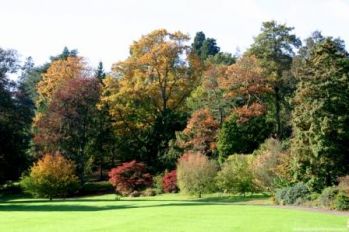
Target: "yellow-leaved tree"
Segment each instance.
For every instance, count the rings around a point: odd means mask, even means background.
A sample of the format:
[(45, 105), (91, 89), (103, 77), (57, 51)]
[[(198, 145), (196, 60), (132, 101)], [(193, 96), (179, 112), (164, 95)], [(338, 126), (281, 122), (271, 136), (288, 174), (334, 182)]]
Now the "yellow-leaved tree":
[(46, 73), (43, 74), (40, 82), (38, 83), (37, 88), (38, 97), (36, 103), (37, 111), (35, 116), (34, 123), (35, 123), (40, 119), (47, 109), (47, 108), (51, 101), (54, 94), (59, 88), (61, 86), (67, 81), (79, 77), (86, 76), (85, 74), (88, 72), (85, 63), (81, 57), (74, 57), (72, 56), (65, 59), (59, 59), (52, 62)]
[[(130, 55), (126, 60), (113, 64), (111, 76), (104, 81), (104, 89), (101, 104), (108, 104), (114, 123), (116, 133), (123, 136), (130, 136), (138, 145), (136, 146), (139, 153), (152, 153), (156, 155), (162, 148), (167, 147), (168, 140), (174, 136), (174, 131), (181, 129), (175, 114), (179, 112), (182, 107), (185, 100), (197, 83), (201, 72), (201, 64), (198, 58), (190, 52), (190, 47), (186, 44), (189, 40), (189, 36), (180, 32), (171, 33), (164, 29), (160, 29), (143, 36), (132, 44), (130, 48)], [(186, 124), (184, 120), (181, 124)]]

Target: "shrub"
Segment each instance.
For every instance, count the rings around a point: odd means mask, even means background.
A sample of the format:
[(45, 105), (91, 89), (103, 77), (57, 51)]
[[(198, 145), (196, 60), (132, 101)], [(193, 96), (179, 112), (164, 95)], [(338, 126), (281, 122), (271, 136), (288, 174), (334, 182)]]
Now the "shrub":
[(275, 194), (275, 203), (280, 205), (284, 205), (286, 204), (285, 199), (285, 197), (288, 191), (289, 191), (289, 187), (284, 187), (282, 188), (277, 190)]
[(345, 192), (340, 191), (337, 195), (335, 199), (335, 208), (338, 210), (349, 210), (349, 198), (346, 194)]
[(253, 181), (253, 175), (250, 166), (251, 155), (232, 155), (226, 160), (222, 166), (222, 170), (218, 172), (216, 179), (217, 187), (221, 190), (225, 192), (234, 193), (242, 193), (245, 195), (246, 192), (253, 192), (256, 190), (255, 185)]
[(140, 196), (135, 192), (139, 192), (152, 185), (152, 176), (148, 173), (146, 173), (145, 165), (143, 163), (134, 161), (124, 163), (117, 167), (112, 169), (108, 174), (110, 178), (109, 181), (114, 187), (117, 193), (119, 193), (124, 196), (130, 194), (136, 196), (136, 195)]
[(75, 174), (75, 166), (73, 162), (69, 160), (64, 158), (61, 154), (57, 153), (53, 155), (47, 154), (41, 159), (32, 167), (28, 176), (23, 177), (20, 183), (24, 190), (29, 193), (36, 197), (46, 197), (50, 199), (50, 200), (54, 197), (64, 197), (71, 193), (75, 192), (78, 188), (79, 184), (77, 176)]
[(291, 187), (285, 187), (280, 189), (276, 191), (275, 198), (276, 203), (284, 205), (285, 204), (290, 205), (302, 202), (307, 198), (310, 192), (308, 188), (305, 184), (300, 182)]
[(162, 180), (162, 184), (164, 192), (169, 193), (174, 193), (178, 192), (177, 179), (177, 177), (176, 170), (173, 170), (173, 171), (165, 173), (165, 174)]
[(254, 158), (251, 165), (255, 181), (259, 188), (268, 191), (274, 191), (274, 189), (282, 187), (286, 185), (291, 181), (290, 168), (290, 157), (288, 153), (283, 149), (282, 144), (278, 140), (274, 139), (268, 139), (262, 144), (258, 150), (254, 152)]
[(183, 155), (178, 161), (177, 166), (177, 175), (178, 185), (181, 191), (191, 194), (196, 194), (200, 198), (202, 193), (206, 193), (214, 191), (214, 179), (217, 173), (217, 167), (216, 163), (200, 153), (194, 153), (188, 152)]
[(160, 174), (154, 177), (153, 178), (153, 187), (156, 193), (156, 194), (160, 194), (163, 193), (163, 174)]
[(335, 208), (335, 200), (338, 193), (338, 189), (334, 187), (326, 187), (322, 192), (319, 198), (320, 205), (323, 207), (333, 209)]

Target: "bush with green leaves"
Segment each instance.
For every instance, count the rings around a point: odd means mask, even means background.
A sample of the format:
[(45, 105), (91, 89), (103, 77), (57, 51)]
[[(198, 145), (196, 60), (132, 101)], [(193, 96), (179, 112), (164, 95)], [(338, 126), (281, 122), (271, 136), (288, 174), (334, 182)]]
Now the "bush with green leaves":
[(328, 187), (324, 189), (323, 190), (319, 198), (320, 205), (325, 208), (334, 209), (335, 207), (335, 201), (336, 197), (338, 194), (338, 188), (334, 187)]
[(291, 205), (299, 203), (307, 199), (310, 193), (308, 186), (301, 182), (298, 183), (290, 187), (285, 187), (278, 190), (275, 194), (275, 199), (276, 203), (283, 205), (285, 204), (287, 205)]
[(224, 192), (233, 193), (241, 193), (245, 195), (248, 192), (256, 192), (256, 186), (253, 179), (253, 174), (250, 166), (252, 155), (236, 155), (238, 154), (229, 156), (227, 160), (223, 164), (221, 169), (218, 173), (216, 179), (216, 183), (218, 188)]
[(340, 191), (337, 195), (335, 199), (334, 205), (335, 203), (335, 208), (338, 210), (349, 210), (349, 198), (346, 194), (345, 192)]
[(75, 166), (74, 162), (65, 158), (61, 154), (57, 153), (53, 155), (49, 154), (44, 155), (30, 170), (29, 175), (22, 178), (20, 185), (24, 188), (25, 192), (29, 193), (36, 197), (48, 197), (51, 201), (53, 197), (64, 197), (72, 193), (76, 192), (79, 186), (78, 178), (75, 174)]
[(153, 186), (152, 186), (156, 193), (156, 194), (160, 194), (164, 192), (163, 189), (163, 185), (162, 187), (163, 183), (162, 184), (163, 180), (163, 176), (165, 175), (162, 174), (160, 174), (153, 177)]
[(183, 155), (178, 161), (177, 166), (177, 179), (178, 185), (180, 190), (186, 193), (196, 195), (200, 198), (202, 193), (208, 193), (214, 191), (215, 187), (214, 180), (217, 173), (217, 166), (214, 160), (208, 160), (208, 157), (200, 153), (194, 153), (188, 152)]

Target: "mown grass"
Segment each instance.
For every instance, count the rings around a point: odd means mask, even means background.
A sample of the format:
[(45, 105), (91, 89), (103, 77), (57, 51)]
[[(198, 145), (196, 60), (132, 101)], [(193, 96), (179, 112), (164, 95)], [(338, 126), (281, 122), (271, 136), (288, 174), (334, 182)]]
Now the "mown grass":
[(19, 198), (4, 198), (0, 203), (0, 231), (26, 231), (30, 232), (53, 231), (148, 231), (215, 231), (223, 232), (228, 231), (332, 231), (346, 231), (347, 217), (314, 212), (310, 212), (292, 209), (277, 208), (271, 207), (269, 198), (261, 195), (248, 197), (220, 195), (209, 195), (199, 199), (178, 194), (165, 194), (154, 197), (126, 198), (116, 201), (113, 194), (99, 196), (50, 201), (43, 199)]

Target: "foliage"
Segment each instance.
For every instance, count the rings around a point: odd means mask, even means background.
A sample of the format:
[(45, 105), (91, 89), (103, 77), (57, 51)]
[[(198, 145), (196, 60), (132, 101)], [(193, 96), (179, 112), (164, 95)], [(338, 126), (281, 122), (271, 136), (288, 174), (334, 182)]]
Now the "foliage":
[[(140, 154), (140, 160), (145, 161), (153, 167), (161, 163), (160, 157), (166, 152), (169, 139), (174, 139), (174, 132), (183, 129), (182, 118), (183, 113), (181, 109), (186, 98), (195, 86), (200, 75), (200, 64), (195, 57), (190, 54), (190, 48), (185, 44), (190, 40), (188, 36), (180, 32), (171, 33), (162, 29), (151, 32), (132, 44), (130, 50), (130, 56), (124, 61), (114, 64), (111, 75), (116, 78), (107, 77), (104, 82), (105, 85), (101, 104), (108, 104), (110, 115), (113, 117), (115, 133), (123, 138), (121, 143), (128, 144), (125, 151), (121, 151), (126, 154)], [(126, 149), (136, 147), (135, 151), (131, 151)], [(121, 150), (125, 149), (122, 145)]]
[(96, 79), (84, 78), (80, 77), (69, 80), (59, 89), (54, 93), (53, 98), (46, 112), (36, 123), (36, 134), (33, 141), (44, 151), (51, 152), (57, 150), (61, 151), (64, 155), (75, 161), (81, 183), (84, 182), (85, 173), (88, 171), (88, 162), (91, 158), (91, 146), (93, 146), (94, 139), (99, 126), (96, 122), (98, 114), (96, 106), (99, 99), (99, 84)]
[(187, 126), (182, 133), (177, 134), (177, 142), (179, 146), (185, 151), (198, 152), (212, 157), (215, 153), (216, 147), (216, 135), (218, 128), (218, 123), (216, 122), (209, 109), (202, 109), (194, 112), (191, 117), (188, 121)]
[(183, 155), (178, 161), (177, 168), (177, 178), (179, 189), (184, 192), (197, 195), (200, 199), (201, 194), (210, 192), (214, 190), (214, 179), (217, 173), (217, 166), (215, 162), (208, 159), (208, 157), (200, 153), (194, 153), (188, 152)]
[(295, 186), (280, 188), (282, 189), (277, 190), (275, 195), (275, 199), (278, 204), (285, 204), (290, 205), (295, 204), (301, 200), (305, 200), (308, 196), (310, 192), (308, 186), (303, 183), (300, 182), (294, 185)]
[(218, 81), (221, 76), (225, 75), (226, 70), (228, 66), (222, 65), (218, 65), (208, 62), (200, 83), (192, 92), (190, 96), (186, 100), (186, 104), (192, 113), (202, 109), (208, 108), (220, 126), (223, 122), (226, 116), (230, 113), (231, 107), (231, 103), (228, 99), (223, 98), (223, 91), (220, 87)]
[(169, 172), (166, 172), (164, 176), (163, 175), (162, 184), (164, 192), (169, 193), (174, 193), (178, 192), (177, 179), (177, 175), (176, 170), (173, 170)]
[(344, 47), (344, 42), (340, 40), (329, 38), (322, 38), (312, 48), (308, 57), (304, 59), (302, 64), (297, 73), (297, 77), (299, 82), (293, 103), (295, 106), (293, 113), (293, 127), (294, 135), (292, 141), (292, 153), (296, 158), (295, 172), (297, 180), (308, 182), (311, 187), (316, 190), (320, 190), (324, 187), (336, 184), (338, 177), (345, 175), (349, 172), (349, 161), (348, 157), (349, 151), (348, 143), (349, 133), (349, 104), (347, 99), (349, 99), (349, 57), (347, 52)]
[(339, 177), (338, 179), (339, 183), (338, 184), (338, 189), (343, 192), (349, 196), (349, 175), (345, 175), (347, 176)]
[(251, 161), (252, 155), (239, 155), (235, 154), (228, 157), (226, 161), (223, 164), (221, 169), (218, 173), (216, 179), (217, 187), (221, 190), (225, 192), (234, 193), (240, 193), (244, 195), (249, 192), (251, 193), (257, 191), (253, 178), (253, 174), (251, 168)]
[(349, 197), (343, 192), (339, 192), (336, 197), (335, 200), (335, 208), (338, 210), (349, 210)]
[(224, 91), (223, 97), (234, 102), (233, 111), (238, 117), (238, 122), (241, 123), (248, 121), (250, 118), (266, 114), (265, 97), (272, 91), (266, 79), (262, 74), (262, 69), (257, 59), (253, 56), (247, 56), (245, 55), (239, 59), (236, 63), (228, 67), (224, 75), (219, 78), (219, 85)]
[(28, 94), (25, 92), (21, 83), (17, 84), (10, 80), (9, 74), (13, 74), (19, 69), (17, 54), (15, 50), (5, 50), (0, 47), (0, 168), (0, 185), (8, 180), (17, 180), (21, 173), (23, 171), (27, 168), (29, 159), (26, 153), (29, 146), (31, 121), (33, 106), (30, 101)]
[(112, 169), (109, 173), (109, 181), (114, 187), (117, 193), (119, 193), (125, 196), (137, 192), (141, 191), (148, 187), (151, 187), (153, 180), (150, 174), (146, 172), (146, 168), (144, 164), (140, 162), (134, 161), (126, 162), (117, 167)]
[(289, 27), (283, 24), (278, 24), (274, 21), (270, 21), (262, 23), (261, 33), (254, 38), (254, 41), (247, 53), (256, 56), (260, 63), (264, 74), (267, 78), (270, 85), (273, 91), (273, 97), (271, 100), (271, 108), (275, 124), (275, 133), (279, 138), (283, 138), (285, 135), (285, 127), (290, 116), (290, 106), (288, 103), (289, 98), (291, 97), (294, 90), (294, 77), (290, 75), (290, 71), (294, 55), (294, 49), (301, 46), (301, 40), (291, 33), (294, 29), (293, 27)]
[(268, 191), (273, 191), (277, 188), (283, 187), (292, 181), (292, 177), (290, 172), (291, 164), (291, 159), (290, 155), (283, 147), (280, 141), (276, 139), (271, 138), (268, 139), (261, 145), (259, 149), (254, 152), (254, 156), (251, 167), (252, 167), (254, 178), (257, 185), (262, 189)]
[(194, 41), (192, 45), (192, 49), (195, 54), (203, 60), (206, 60), (209, 56), (213, 56), (219, 53), (220, 49), (217, 45), (216, 42), (216, 40), (212, 38), (206, 38), (205, 34), (201, 31), (199, 32), (197, 32), (194, 38)]
[(164, 192), (163, 187), (163, 179), (164, 175), (162, 174), (160, 174), (153, 177), (153, 186), (152, 186), (156, 193), (156, 194), (160, 194)]
[(254, 117), (243, 123), (238, 123), (238, 118), (235, 116), (231, 116), (228, 120), (224, 122), (222, 127), (219, 132), (218, 137), (217, 147), (219, 152), (220, 157), (226, 157), (230, 155), (235, 153), (246, 154), (252, 153), (265, 139), (269, 137), (271, 131), (270, 128), (270, 124), (266, 120), (265, 116), (260, 116)]
[(334, 187), (328, 187), (324, 189), (323, 190), (319, 198), (320, 205), (323, 207), (333, 209), (335, 208), (335, 200), (338, 193), (338, 188)]
[(42, 75), (42, 79), (38, 82), (37, 87), (37, 91), (38, 95), (36, 105), (38, 111), (36, 115), (35, 122), (39, 120), (46, 111), (53, 98), (53, 96), (58, 89), (68, 80), (81, 77), (86, 76), (86, 66), (82, 58), (78, 57), (68, 57), (65, 59), (60, 59), (53, 61), (47, 71)]
[(74, 193), (77, 189), (79, 185), (77, 176), (75, 174), (75, 163), (63, 157), (60, 153), (53, 154), (55, 155), (49, 154), (44, 155), (37, 163), (35, 163), (31, 168), (28, 176), (23, 177), (20, 183), (24, 190), (29, 193), (36, 197), (46, 197), (50, 199), (50, 200), (54, 197), (64, 197), (71, 193)]

